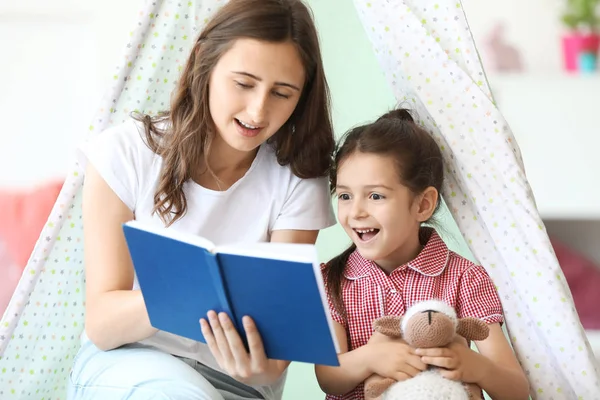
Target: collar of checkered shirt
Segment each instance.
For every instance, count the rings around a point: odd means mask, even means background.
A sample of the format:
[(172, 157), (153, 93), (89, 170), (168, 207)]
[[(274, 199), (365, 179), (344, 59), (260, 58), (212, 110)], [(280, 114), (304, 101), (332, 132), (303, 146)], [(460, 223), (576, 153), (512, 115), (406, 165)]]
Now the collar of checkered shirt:
[[(434, 229), (429, 227), (423, 227), (420, 232), (420, 240), (424, 245), (423, 249), (417, 257), (405, 265), (407, 267), (427, 276), (439, 276), (445, 269), (449, 259), (450, 251), (442, 239)], [(373, 268), (378, 268), (374, 262), (364, 259), (357, 250), (350, 255), (344, 274), (346, 278), (354, 280), (363, 278), (369, 276)]]

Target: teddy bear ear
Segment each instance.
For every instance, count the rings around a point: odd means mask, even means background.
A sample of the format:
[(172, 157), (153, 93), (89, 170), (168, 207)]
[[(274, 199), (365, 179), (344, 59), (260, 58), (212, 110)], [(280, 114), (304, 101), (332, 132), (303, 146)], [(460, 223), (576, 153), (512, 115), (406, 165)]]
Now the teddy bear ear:
[(387, 336), (395, 338), (399, 338), (402, 336), (401, 331), (401, 317), (397, 316), (384, 316), (374, 320), (373, 325), (374, 330)]
[(471, 317), (467, 317), (465, 318), (459, 319), (458, 323), (457, 332), (459, 335), (470, 341), (472, 340), (477, 341), (483, 340), (487, 338), (489, 334), (489, 328), (487, 324), (483, 321), (479, 319)]

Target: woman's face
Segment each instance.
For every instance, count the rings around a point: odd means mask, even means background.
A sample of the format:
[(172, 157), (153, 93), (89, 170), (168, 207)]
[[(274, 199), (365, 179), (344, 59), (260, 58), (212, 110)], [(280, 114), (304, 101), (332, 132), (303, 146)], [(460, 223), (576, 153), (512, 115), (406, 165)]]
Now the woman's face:
[(301, 96), (305, 81), (305, 70), (295, 45), (290, 42), (274, 43), (248, 39), (238, 39), (228, 51), (222, 55), (212, 72), (209, 83), (209, 106), (211, 115), (218, 133), (222, 140), (233, 149), (243, 152), (248, 152), (254, 150), (277, 132), (291, 116)]

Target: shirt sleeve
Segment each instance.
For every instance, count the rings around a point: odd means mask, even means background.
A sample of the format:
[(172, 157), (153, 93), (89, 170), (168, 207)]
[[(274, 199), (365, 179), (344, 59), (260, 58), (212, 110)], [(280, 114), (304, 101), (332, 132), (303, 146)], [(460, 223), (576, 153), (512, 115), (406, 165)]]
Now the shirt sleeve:
[(273, 230), (320, 230), (334, 225), (336, 221), (329, 192), (328, 182), (326, 178), (302, 179), (298, 178), (287, 195), (281, 210), (273, 226)]
[(323, 279), (325, 286), (325, 290), (329, 307), (330, 313), (333, 320), (341, 325), (345, 328), (347, 328), (347, 325), (345, 319), (340, 313), (335, 306), (328, 289), (327, 279), (326, 272), (327, 264), (323, 263), (321, 265), (321, 271)]
[(108, 185), (130, 210), (135, 211), (137, 195), (139, 191), (140, 180), (138, 174), (140, 170), (140, 144), (145, 146), (135, 124), (130, 122), (109, 128), (78, 147), (78, 157), (84, 169), (88, 162), (95, 168)]
[(457, 313), (459, 318), (472, 317), (480, 319), (489, 324), (498, 323), (502, 324), (504, 319), (501, 302), (496, 288), (488, 274), (482, 266), (474, 265), (465, 272), (461, 278), (457, 303)]

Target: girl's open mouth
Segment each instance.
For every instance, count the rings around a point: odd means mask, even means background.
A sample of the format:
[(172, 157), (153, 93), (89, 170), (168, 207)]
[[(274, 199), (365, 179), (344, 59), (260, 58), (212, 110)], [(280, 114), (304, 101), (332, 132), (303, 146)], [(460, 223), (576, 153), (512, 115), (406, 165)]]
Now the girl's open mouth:
[(379, 233), (379, 229), (373, 228), (354, 228), (353, 230), (356, 232), (360, 240), (364, 242), (367, 242), (373, 239)]

